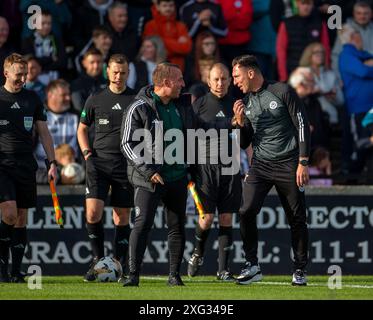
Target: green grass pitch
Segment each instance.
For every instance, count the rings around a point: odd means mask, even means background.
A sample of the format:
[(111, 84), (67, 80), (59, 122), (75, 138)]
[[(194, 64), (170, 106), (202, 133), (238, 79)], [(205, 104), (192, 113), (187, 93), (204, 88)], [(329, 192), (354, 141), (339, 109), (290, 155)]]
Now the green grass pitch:
[(142, 277), (139, 287), (124, 288), (119, 283), (84, 283), (82, 277), (72, 276), (56, 277), (42, 277), (42, 289), (30, 290), (26, 284), (0, 284), (0, 300), (22, 300), (26, 299), (59, 300), (79, 299), (90, 300), (208, 300), (261, 300), (270, 299), (291, 300), (295, 299), (308, 300), (342, 300), (346, 299), (363, 300), (373, 300), (373, 276), (342, 276), (342, 289), (330, 290), (327, 284), (328, 276), (308, 276), (309, 283), (307, 287), (294, 287), (290, 286), (291, 276), (270, 276), (266, 275), (261, 282), (243, 286), (232, 283), (221, 283), (211, 276), (198, 276), (192, 279), (183, 276), (185, 287), (167, 287), (166, 282), (166, 276)]

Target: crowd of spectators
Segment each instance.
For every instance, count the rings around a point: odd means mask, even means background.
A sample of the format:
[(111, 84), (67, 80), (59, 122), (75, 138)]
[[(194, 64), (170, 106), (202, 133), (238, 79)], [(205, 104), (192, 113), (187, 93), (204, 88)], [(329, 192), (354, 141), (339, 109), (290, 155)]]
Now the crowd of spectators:
[[(28, 65), (27, 88), (35, 91), (44, 102), (48, 112), (48, 127), (53, 137), (56, 148), (70, 146), (70, 151), (79, 163), (81, 158), (76, 139), (76, 130), (80, 113), (88, 96), (106, 86), (106, 65), (111, 54), (120, 53), (128, 56), (130, 73), (127, 85), (135, 90), (152, 83), (151, 75), (157, 63), (167, 61), (178, 64), (183, 71), (187, 91), (196, 99), (208, 91), (206, 83), (210, 68), (216, 62), (225, 63), (229, 68), (233, 57), (244, 54), (255, 54), (266, 79), (287, 82), (292, 86), (306, 106), (312, 133), (312, 175), (316, 176), (312, 184), (328, 186), (332, 184), (334, 174), (356, 174), (367, 179), (357, 179), (364, 183), (373, 183), (373, 26), (372, 1), (364, 0), (158, 0), (1, 0), (0, 8), (0, 83), (4, 81), (2, 67), (5, 57), (15, 51), (27, 56)], [(328, 27), (328, 21), (331, 16), (327, 9), (334, 4), (342, 8), (343, 27), (338, 30)], [(43, 151), (35, 136), (35, 155), (41, 169), (39, 182), (46, 180), (43, 171)], [(42, 9), (40, 29), (35, 28), (35, 19), (29, 8), (34, 4)], [(237, 89), (232, 87), (231, 91), (237, 98), (241, 97)]]

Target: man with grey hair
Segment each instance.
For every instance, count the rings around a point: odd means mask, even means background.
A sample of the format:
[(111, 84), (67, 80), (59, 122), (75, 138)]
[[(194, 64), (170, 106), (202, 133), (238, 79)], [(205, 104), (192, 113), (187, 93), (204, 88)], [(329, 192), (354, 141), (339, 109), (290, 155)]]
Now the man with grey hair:
[(136, 31), (128, 22), (128, 12), (126, 4), (118, 1), (116, 1), (108, 8), (108, 27), (111, 32), (113, 36), (113, 41), (111, 49), (114, 54), (122, 54), (126, 55), (129, 61), (134, 61), (136, 55), (139, 47), (139, 40), (137, 36)]
[(357, 147), (356, 142), (360, 139), (366, 137), (368, 133), (364, 129), (361, 124), (362, 120), (373, 104), (373, 54), (363, 50), (364, 45), (362, 37), (356, 27), (346, 24), (342, 29), (340, 38), (343, 44), (342, 51), (339, 57), (339, 70), (344, 86), (343, 88), (347, 110), (346, 122), (343, 126), (344, 132), (344, 136), (342, 148), (342, 152), (344, 164), (344, 169), (349, 170), (350, 168), (359, 172), (363, 169), (364, 163), (364, 155), (365, 151)]
[[(363, 45), (363, 49), (369, 53), (373, 54), (373, 26), (372, 17), (373, 19), (372, 9), (367, 1), (357, 1), (353, 8), (353, 17), (347, 19), (346, 24), (354, 28), (359, 31), (362, 38)], [(339, 35), (336, 39), (332, 52), (332, 67), (337, 74), (339, 70), (338, 64), (339, 56), (342, 50), (343, 44), (347, 42), (345, 40), (344, 43)]]

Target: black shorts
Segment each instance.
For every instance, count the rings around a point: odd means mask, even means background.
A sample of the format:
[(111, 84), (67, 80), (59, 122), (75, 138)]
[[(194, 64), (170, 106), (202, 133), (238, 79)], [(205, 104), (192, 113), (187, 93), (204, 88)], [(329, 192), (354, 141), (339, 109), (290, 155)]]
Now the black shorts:
[(239, 173), (234, 175), (222, 175), (222, 165), (213, 165), (210, 164), (206, 165), (198, 165), (196, 181), (196, 189), (202, 203), (205, 213), (215, 213), (217, 208), (219, 214), (224, 213), (231, 213), (238, 212), (241, 202), (242, 185), (240, 175)]
[(107, 197), (110, 188), (111, 186), (111, 198), (110, 205), (114, 207), (125, 208), (129, 208), (133, 207), (133, 202), (134, 194), (132, 185), (128, 182), (127, 173), (126, 162), (123, 156), (118, 156), (110, 158), (104, 158), (93, 155), (86, 160), (86, 199), (93, 198), (105, 201)]
[(36, 172), (38, 166), (32, 154), (12, 155), (3, 155), (0, 156), (0, 202), (11, 201), (16, 201), (17, 207), (23, 209), (36, 207), (37, 197)]

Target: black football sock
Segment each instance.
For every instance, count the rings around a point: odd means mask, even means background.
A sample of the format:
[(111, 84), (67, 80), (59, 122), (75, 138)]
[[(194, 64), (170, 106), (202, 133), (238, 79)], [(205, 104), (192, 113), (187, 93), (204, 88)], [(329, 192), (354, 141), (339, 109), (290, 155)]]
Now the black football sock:
[(115, 226), (114, 243), (114, 256), (121, 264), (123, 268), (126, 264), (127, 253), (128, 251), (129, 239), (131, 230), (129, 225), (124, 225), (126, 226)]
[(1, 270), (0, 270), (2, 274), (7, 274), (8, 270), (9, 252), (10, 247), (11, 243), (12, 233), (14, 227), (15, 226), (6, 224), (4, 221), (1, 221), (0, 226), (0, 262)]
[(210, 232), (210, 229), (204, 230), (202, 230), (198, 222), (197, 223), (195, 233), (195, 240), (196, 238), (195, 247), (194, 253), (198, 254), (201, 258), (204, 255), (205, 245), (207, 239)]
[(228, 226), (220, 226), (219, 229), (218, 239), (219, 249), (219, 255), (218, 260), (219, 268), (219, 272), (221, 272), (225, 270), (228, 271), (229, 269), (229, 255), (231, 250), (232, 244), (232, 226), (226, 227)]
[(91, 223), (87, 223), (86, 225), (92, 249), (93, 256), (98, 258), (99, 259), (103, 257), (104, 257), (104, 231), (103, 226), (101, 220), (100, 222), (92, 224)]
[(24, 256), (25, 251), (27, 242), (27, 232), (26, 227), (16, 228), (16, 226), (13, 230), (11, 245), (12, 265), (11, 275), (15, 276), (19, 274), (20, 274), (21, 270), (22, 261)]

